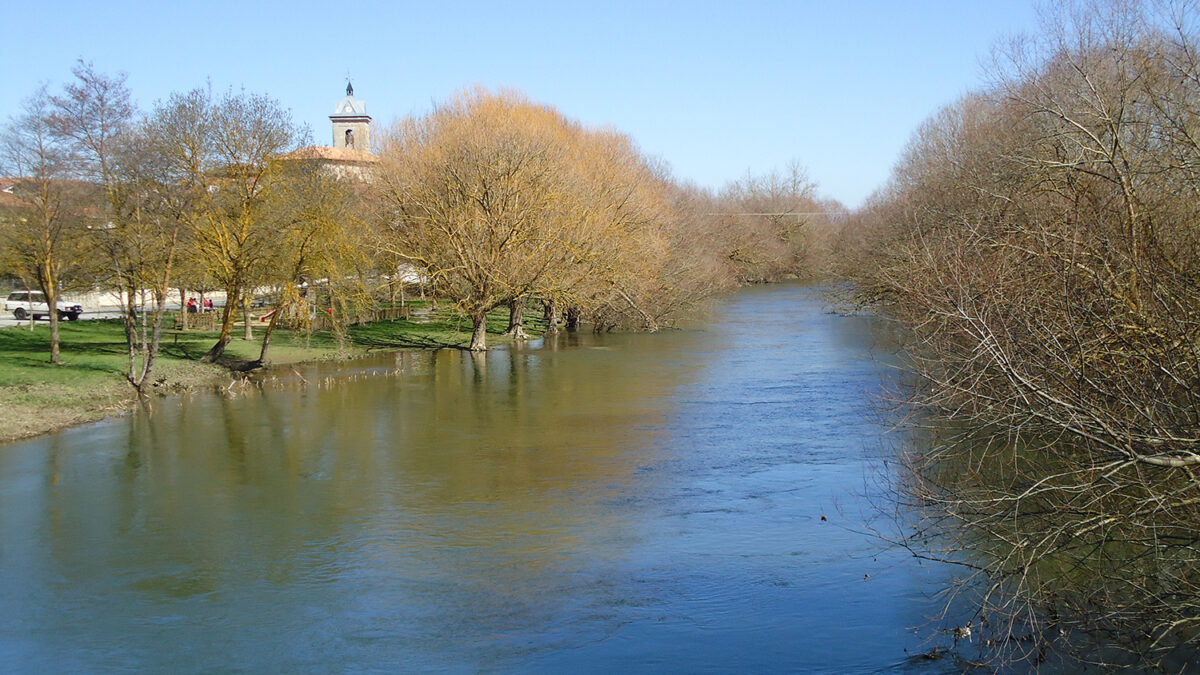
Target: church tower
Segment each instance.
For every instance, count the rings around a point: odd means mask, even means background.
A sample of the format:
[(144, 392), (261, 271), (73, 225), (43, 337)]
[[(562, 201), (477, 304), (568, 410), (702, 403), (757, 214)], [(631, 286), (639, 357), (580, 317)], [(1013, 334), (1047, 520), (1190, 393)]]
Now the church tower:
[(355, 98), (352, 85), (348, 82), (346, 90), (346, 97), (337, 104), (334, 114), (330, 116), (333, 130), (333, 148), (349, 148), (369, 153), (371, 149), (370, 144), (370, 129), (371, 117), (366, 114), (365, 103)]

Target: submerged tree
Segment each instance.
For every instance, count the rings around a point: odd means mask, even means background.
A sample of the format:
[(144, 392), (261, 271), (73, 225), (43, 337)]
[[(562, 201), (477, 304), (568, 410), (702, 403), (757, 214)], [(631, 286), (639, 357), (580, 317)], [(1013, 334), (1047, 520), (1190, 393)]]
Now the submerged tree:
[(668, 284), (672, 219), (669, 180), (622, 134), (587, 129), (567, 120), (549, 107), (533, 104), (517, 94), (464, 93), (424, 118), (406, 120), (396, 127), (386, 142), (380, 179), (382, 248), (427, 272), (438, 292), (455, 299), (473, 323), (472, 350), (486, 349), (486, 315), (493, 308), (507, 304), (514, 325), (527, 299), (545, 304), (553, 326), (562, 307), (573, 317), (586, 312), (597, 327), (630, 326), (653, 330), (688, 297)]
[(1001, 657), (1043, 659), (1053, 646), (1091, 635), (1111, 635), (1115, 644), (1152, 664), (1200, 636), (1200, 535), (1194, 525), (1200, 500), (1200, 352), (1200, 280), (1197, 187), (1200, 84), (1194, 4), (1164, 15), (1134, 2), (1074, 7), (1058, 16), (1040, 41), (1017, 42), (1007, 53), (1010, 63), (995, 91), (966, 98), (923, 125), (907, 150), (887, 191), (879, 194), (862, 218), (861, 256), (848, 268), (864, 301), (880, 301), (912, 330), (906, 353), (921, 379), (912, 403), (932, 434), (931, 447), (908, 454), (898, 490), (911, 508), (903, 513), (905, 542), (917, 553), (962, 564), (978, 582), (976, 626), (986, 621), (985, 650)]
[(401, 121), (385, 141), (380, 185), (384, 196), (384, 244), (427, 272), (437, 291), (454, 299), (473, 324), (470, 350), (485, 350), (487, 312), (511, 300), (524, 298), (537, 288), (561, 253), (560, 229), (574, 218), (571, 192), (564, 173), (570, 126), (554, 110), (531, 103), (513, 93), (493, 95), (480, 91), (462, 94), (425, 117)]
[(811, 224), (826, 217), (816, 198), (816, 186), (798, 164), (794, 162), (783, 172), (771, 172), (764, 175), (750, 175), (727, 186), (720, 194), (717, 203), (720, 228), (715, 234), (722, 239), (725, 255), (736, 271), (741, 281), (758, 282), (775, 280), (798, 273), (802, 268), (811, 235)]
[(569, 248), (570, 264), (565, 267), (577, 280), (560, 286), (566, 304), (589, 314), (595, 330), (620, 326), (654, 330), (667, 323), (672, 315), (688, 305), (683, 299), (687, 290), (671, 283), (672, 243), (670, 228), (678, 222), (670, 198), (670, 185), (664, 168), (649, 161), (640, 154), (632, 140), (625, 135), (609, 131), (587, 131), (580, 140), (582, 151), (574, 154), (586, 215), (583, 230), (577, 233)]

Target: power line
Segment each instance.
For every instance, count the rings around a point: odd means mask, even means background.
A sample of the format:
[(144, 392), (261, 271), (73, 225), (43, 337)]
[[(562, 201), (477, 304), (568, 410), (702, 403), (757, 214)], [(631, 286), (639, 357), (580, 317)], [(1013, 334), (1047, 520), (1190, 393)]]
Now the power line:
[(761, 212), (711, 212), (704, 215), (715, 216), (799, 216), (840, 215), (844, 212), (781, 212), (777, 213)]

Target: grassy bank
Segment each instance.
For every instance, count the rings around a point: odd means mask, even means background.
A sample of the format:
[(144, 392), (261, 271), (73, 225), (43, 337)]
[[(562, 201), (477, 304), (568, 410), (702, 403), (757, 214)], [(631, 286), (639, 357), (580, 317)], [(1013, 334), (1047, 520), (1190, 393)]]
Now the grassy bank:
[[(32, 331), (26, 326), (0, 329), (0, 411), (4, 411), (0, 432), (0, 444), (129, 411), (136, 400), (131, 386), (123, 379), (128, 357), (120, 320), (95, 320), (60, 323), (61, 365), (49, 364), (49, 327), (39, 322)], [(341, 341), (328, 331), (308, 335), (278, 329), (273, 336), (268, 356), (270, 363), (277, 365), (360, 356), (371, 350), (461, 348), (469, 343), (471, 322), (449, 309), (433, 310), (422, 303), (415, 303), (413, 320), (384, 321), (349, 328)], [(227, 359), (222, 366), (198, 361), (216, 341), (217, 332), (165, 330), (153, 378), (160, 394), (212, 387), (230, 382), (231, 368), (258, 357), (264, 328), (254, 327), (255, 340), (241, 340), (243, 329), (239, 324), (226, 351)], [(507, 326), (507, 310), (498, 310), (489, 317), (489, 344), (503, 341), (501, 334)], [(545, 329), (540, 317), (529, 316), (526, 321), (526, 331), (536, 336)]]

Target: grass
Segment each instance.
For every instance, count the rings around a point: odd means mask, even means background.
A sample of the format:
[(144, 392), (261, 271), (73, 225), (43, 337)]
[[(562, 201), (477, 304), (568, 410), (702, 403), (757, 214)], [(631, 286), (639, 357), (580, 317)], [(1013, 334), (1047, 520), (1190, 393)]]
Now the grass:
[[(445, 302), (439, 310), (432, 309), (427, 301), (416, 301), (408, 303), (414, 316), (408, 321), (384, 321), (351, 327), (349, 331), (350, 338), (356, 345), (369, 349), (412, 349), (465, 348), (469, 346), (472, 329), (471, 321), (459, 312), (446, 308)], [(488, 313), (488, 344), (501, 343), (510, 339), (502, 336), (503, 331), (507, 329), (509, 317), (507, 308), (500, 308)], [(526, 311), (524, 322), (525, 330), (532, 336), (540, 335), (546, 330), (543, 316)]]
[[(60, 322), (61, 365), (49, 364), (49, 327), (43, 322), (30, 331), (27, 325), (0, 329), (0, 411), (4, 411), (0, 434), (0, 443), (37, 435), (127, 411), (136, 401), (135, 392), (124, 378), (128, 357), (121, 320)], [(433, 310), (426, 302), (412, 302), (413, 320), (384, 321), (351, 327), (341, 344), (329, 331), (305, 335), (278, 329), (273, 336), (267, 360), (274, 364), (348, 358), (374, 350), (465, 348), (470, 342), (471, 322), (443, 303), (441, 310)], [(255, 326), (253, 341), (242, 340), (242, 326), (237, 326), (221, 365), (201, 363), (200, 359), (217, 340), (217, 332), (164, 330), (160, 352), (152, 378), (157, 392), (168, 393), (214, 386), (228, 381), (230, 371), (258, 358), (264, 328)], [(508, 322), (507, 308), (489, 314), (489, 343), (501, 342)], [(539, 335), (545, 328), (541, 315), (526, 314), (525, 328), (532, 335)], [(171, 318), (166, 317), (163, 325), (171, 326)]]

